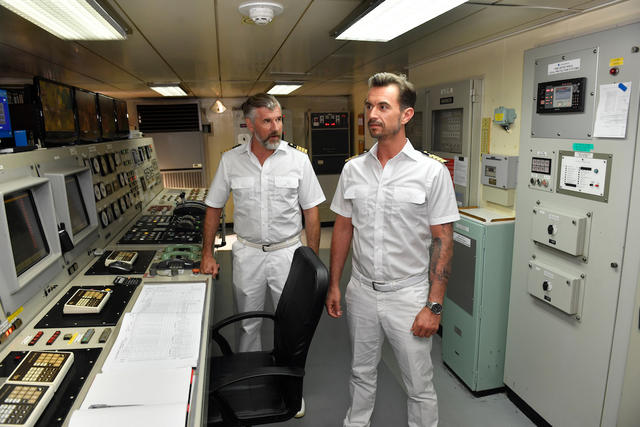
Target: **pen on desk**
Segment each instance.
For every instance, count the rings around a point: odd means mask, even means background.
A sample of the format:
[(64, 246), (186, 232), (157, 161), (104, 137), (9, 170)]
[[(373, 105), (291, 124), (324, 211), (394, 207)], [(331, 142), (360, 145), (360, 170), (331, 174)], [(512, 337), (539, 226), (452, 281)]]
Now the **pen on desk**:
[(123, 407), (140, 406), (144, 406), (141, 404), (119, 404), (115, 405), (105, 404), (93, 404), (88, 407), (88, 409), (95, 409), (110, 408)]

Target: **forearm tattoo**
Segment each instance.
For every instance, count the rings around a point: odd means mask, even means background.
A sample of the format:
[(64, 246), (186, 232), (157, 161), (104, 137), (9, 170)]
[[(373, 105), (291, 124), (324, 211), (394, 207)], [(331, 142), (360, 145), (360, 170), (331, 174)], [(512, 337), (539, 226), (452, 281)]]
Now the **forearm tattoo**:
[(444, 281), (446, 284), (450, 275), (451, 268), (452, 242), (445, 242), (441, 237), (433, 237), (431, 245), (429, 249), (430, 257), (430, 266), (429, 271), (430, 281)]

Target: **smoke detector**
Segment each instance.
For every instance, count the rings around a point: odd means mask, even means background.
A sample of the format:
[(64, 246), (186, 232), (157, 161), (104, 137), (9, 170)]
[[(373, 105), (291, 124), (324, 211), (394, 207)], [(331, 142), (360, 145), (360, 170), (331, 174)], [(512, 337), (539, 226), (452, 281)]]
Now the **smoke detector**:
[(272, 21), (273, 17), (282, 13), (284, 7), (280, 3), (269, 1), (248, 1), (239, 5), (238, 9), (241, 14), (250, 18), (256, 25), (267, 25)]

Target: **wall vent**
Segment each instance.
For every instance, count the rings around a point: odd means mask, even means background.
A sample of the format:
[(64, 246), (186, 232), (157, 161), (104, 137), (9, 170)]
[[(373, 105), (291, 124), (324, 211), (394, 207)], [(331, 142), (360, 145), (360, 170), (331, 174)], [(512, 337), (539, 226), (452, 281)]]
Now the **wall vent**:
[(188, 170), (181, 170), (161, 171), (163, 179), (163, 184), (165, 188), (204, 188), (204, 169), (190, 169)]
[(139, 130), (144, 133), (169, 132), (188, 132), (199, 131), (199, 110), (197, 102), (187, 104), (151, 104), (153, 105), (141, 104), (137, 105)]

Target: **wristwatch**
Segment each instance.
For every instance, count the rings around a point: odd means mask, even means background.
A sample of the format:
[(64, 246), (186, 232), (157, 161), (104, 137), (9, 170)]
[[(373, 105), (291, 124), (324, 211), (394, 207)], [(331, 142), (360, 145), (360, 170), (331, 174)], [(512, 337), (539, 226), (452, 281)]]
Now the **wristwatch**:
[(426, 307), (430, 309), (432, 312), (433, 313), (437, 315), (440, 315), (442, 311), (442, 305), (436, 302), (429, 301), (426, 303)]

